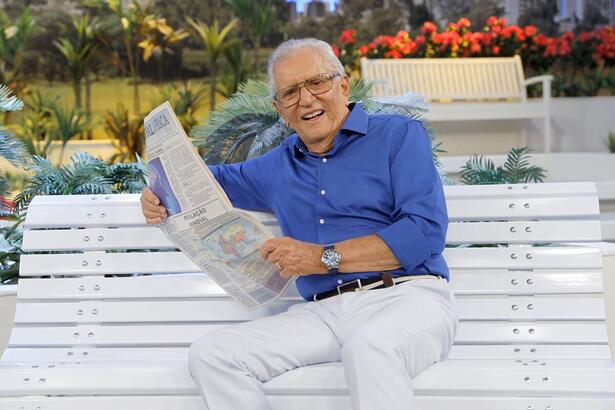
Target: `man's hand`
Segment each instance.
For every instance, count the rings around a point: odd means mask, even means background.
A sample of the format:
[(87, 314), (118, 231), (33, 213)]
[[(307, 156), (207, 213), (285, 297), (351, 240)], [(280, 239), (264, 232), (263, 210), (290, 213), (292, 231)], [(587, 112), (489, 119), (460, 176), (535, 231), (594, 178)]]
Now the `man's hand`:
[(145, 217), (146, 222), (149, 224), (157, 224), (161, 223), (163, 219), (167, 217), (167, 213), (165, 208), (160, 205), (160, 201), (158, 197), (146, 186), (143, 191), (140, 199), (142, 208), (142, 212)]
[(263, 259), (274, 264), (279, 271), (282, 277), (287, 278), (293, 276), (299, 276), (320, 273), (327, 273), (327, 270), (320, 260), (322, 249), (320, 245), (299, 241), (289, 237), (283, 237), (266, 240), (260, 248), (260, 253)]

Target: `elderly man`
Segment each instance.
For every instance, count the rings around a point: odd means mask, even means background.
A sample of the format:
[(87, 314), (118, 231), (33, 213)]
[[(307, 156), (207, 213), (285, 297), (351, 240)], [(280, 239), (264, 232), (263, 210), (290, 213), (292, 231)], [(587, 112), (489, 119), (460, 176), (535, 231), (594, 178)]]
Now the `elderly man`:
[[(448, 283), (448, 268), (442, 256), (447, 225), (447, 214), (441, 182), (433, 163), (430, 140), (421, 123), (402, 116), (368, 115), (359, 103), (348, 104), (349, 80), (329, 45), (316, 39), (288, 40), (274, 51), (269, 61), (268, 74), (273, 104), (283, 120), (297, 132), (276, 148), (261, 157), (237, 164), (209, 167), (236, 207), (275, 213), (286, 236), (266, 241), (260, 249), (262, 257), (277, 265), (283, 276), (297, 276), (296, 286), (307, 302), (293, 306), (285, 313), (221, 329), (200, 338), (192, 345), (189, 356), (190, 371), (200, 389), (208, 410), (271, 409), (262, 384), (285, 371), (308, 365), (342, 360), (354, 410), (405, 410), (413, 408), (412, 378), (448, 355), (458, 325), (454, 299)], [(166, 214), (158, 199), (147, 188), (142, 195), (143, 213), (149, 223), (160, 223)]]

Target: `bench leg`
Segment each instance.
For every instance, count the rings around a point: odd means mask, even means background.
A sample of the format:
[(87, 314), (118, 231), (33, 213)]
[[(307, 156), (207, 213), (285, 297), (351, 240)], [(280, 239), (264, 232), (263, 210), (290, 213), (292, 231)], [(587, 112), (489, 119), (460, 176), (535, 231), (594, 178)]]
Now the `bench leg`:
[(550, 116), (547, 116), (547, 117), (544, 122), (545, 144), (544, 150), (546, 154), (551, 152), (552, 137), (551, 132), (551, 125)]

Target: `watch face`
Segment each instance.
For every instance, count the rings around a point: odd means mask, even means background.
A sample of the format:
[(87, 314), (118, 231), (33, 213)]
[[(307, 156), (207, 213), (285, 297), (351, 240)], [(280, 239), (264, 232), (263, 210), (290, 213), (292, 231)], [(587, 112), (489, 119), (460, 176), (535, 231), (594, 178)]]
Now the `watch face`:
[(324, 251), (321, 258), (323, 263), (330, 269), (339, 267), (340, 260), (340, 256), (338, 252), (332, 249), (329, 249)]

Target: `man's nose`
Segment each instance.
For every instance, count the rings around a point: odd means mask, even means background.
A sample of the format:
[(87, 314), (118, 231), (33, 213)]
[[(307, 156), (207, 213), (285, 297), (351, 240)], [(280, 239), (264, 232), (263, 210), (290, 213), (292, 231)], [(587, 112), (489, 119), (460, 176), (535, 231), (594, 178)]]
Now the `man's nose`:
[(300, 88), (300, 97), (299, 104), (303, 106), (309, 106), (313, 102), (316, 97), (305, 87)]

